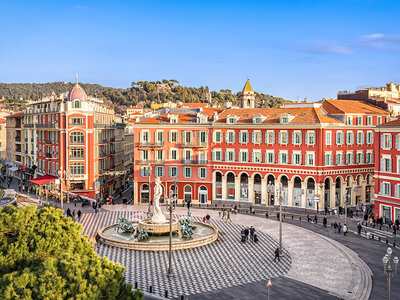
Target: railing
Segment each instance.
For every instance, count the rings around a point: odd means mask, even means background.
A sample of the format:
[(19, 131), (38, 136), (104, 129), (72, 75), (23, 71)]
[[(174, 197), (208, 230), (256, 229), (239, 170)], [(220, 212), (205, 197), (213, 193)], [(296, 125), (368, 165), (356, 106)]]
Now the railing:
[(194, 164), (205, 165), (209, 162), (206, 160), (198, 160), (184, 159), (180, 161), (182, 162), (180, 163), (185, 164)]
[(192, 142), (182, 142), (182, 147), (187, 147), (202, 148), (207, 147), (207, 143), (205, 142), (200, 142), (196, 143)]
[(164, 164), (165, 162), (165, 160), (164, 159), (154, 160), (150, 160), (140, 159), (142, 160), (137, 160), (136, 162), (137, 164), (146, 165), (155, 165)]
[(16, 142), (21, 142), (21, 137), (17, 136), (15, 139)]
[(33, 128), (34, 126), (34, 124), (24, 124), (24, 128)]
[(141, 142), (139, 143), (139, 147), (163, 147), (165, 145), (164, 141), (160, 141), (156, 142), (152, 142), (154, 143), (146, 142)]
[(50, 123), (46, 124), (37, 124), (37, 128), (58, 128), (58, 124), (53, 124)]

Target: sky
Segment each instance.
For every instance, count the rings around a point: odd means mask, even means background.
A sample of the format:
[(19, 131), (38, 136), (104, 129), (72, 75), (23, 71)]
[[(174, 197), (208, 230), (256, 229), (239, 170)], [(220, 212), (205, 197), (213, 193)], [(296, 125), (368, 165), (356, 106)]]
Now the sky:
[(225, 1), (150, 1), (33, 1), (1, 0), (0, 5), (0, 82), (31, 82), (74, 81), (76, 73), (82, 82), (122, 88), (130, 87), (132, 81), (155, 81), (165, 79), (175, 79), (185, 86), (209, 86), (211, 90), (230, 89), (234, 92), (242, 90), (247, 77), (255, 91), (294, 100), (304, 100), (315, 101), (324, 98), (335, 98), (338, 90), (351, 90), (371, 86), (384, 86), (388, 82), (400, 82), (400, 1), (374, 0), (325, 0)]

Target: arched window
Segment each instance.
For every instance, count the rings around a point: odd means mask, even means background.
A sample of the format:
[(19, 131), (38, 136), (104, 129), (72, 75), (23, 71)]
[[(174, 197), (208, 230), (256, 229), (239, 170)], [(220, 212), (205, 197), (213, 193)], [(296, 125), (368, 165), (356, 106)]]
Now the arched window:
[(70, 144), (75, 145), (83, 145), (84, 143), (84, 134), (82, 132), (78, 131), (75, 131), (70, 134)]
[(74, 99), (72, 103), (72, 108), (81, 108), (81, 101), (78, 99)]
[(70, 173), (75, 175), (84, 174), (85, 174), (84, 165), (83, 163), (72, 163), (70, 166)]

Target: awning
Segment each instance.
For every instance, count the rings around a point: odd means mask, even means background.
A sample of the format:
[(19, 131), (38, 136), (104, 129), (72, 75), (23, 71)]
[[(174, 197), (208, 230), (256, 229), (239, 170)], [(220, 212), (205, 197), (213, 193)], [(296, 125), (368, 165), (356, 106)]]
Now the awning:
[(18, 170), (20, 168), (18, 167), (12, 167), (8, 169), (9, 171), (13, 172)]
[(55, 180), (59, 178), (54, 176), (48, 175), (43, 175), (45, 176), (41, 176), (34, 179), (29, 180), (29, 182), (36, 183), (34, 184), (42, 185)]

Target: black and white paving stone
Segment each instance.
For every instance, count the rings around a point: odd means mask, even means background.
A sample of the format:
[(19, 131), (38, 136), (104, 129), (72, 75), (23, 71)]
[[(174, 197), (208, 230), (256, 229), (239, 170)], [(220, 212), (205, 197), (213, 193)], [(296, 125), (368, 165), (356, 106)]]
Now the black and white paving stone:
[[(127, 282), (133, 285), (138, 281), (138, 287), (148, 292), (151, 285), (154, 293), (163, 296), (167, 290), (169, 297), (177, 298), (183, 295), (192, 295), (240, 285), (247, 284), (281, 276), (287, 273), (291, 266), (291, 256), (284, 248), (283, 257), (279, 263), (274, 261), (274, 251), (278, 246), (278, 242), (262, 232), (257, 232), (259, 239), (258, 244), (251, 241), (242, 244), (240, 237), (241, 226), (233, 223), (227, 223), (220, 219), (210, 221), (219, 231), (219, 239), (212, 244), (194, 249), (173, 251), (173, 277), (167, 277), (168, 264), (168, 251), (146, 252), (118, 248), (102, 245), (98, 245), (96, 249), (100, 255), (126, 267), (125, 275)], [(95, 215), (89, 213), (83, 214), (80, 221), (84, 228), (84, 235), (93, 236), (101, 228), (117, 223), (120, 216), (124, 217), (130, 220), (146, 218), (145, 213), (129, 211), (100, 212)], [(176, 219), (182, 215), (174, 215)], [(196, 222), (201, 220), (195, 217)]]

